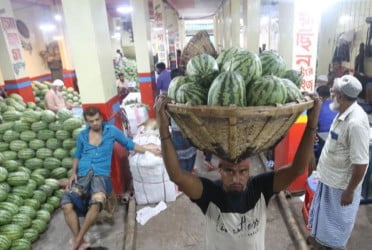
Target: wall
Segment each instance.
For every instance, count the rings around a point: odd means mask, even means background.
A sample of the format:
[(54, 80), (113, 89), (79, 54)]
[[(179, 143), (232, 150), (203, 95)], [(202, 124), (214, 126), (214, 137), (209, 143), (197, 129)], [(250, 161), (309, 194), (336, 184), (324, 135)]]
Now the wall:
[(337, 39), (341, 33), (349, 31), (354, 31), (355, 33), (354, 39), (350, 47), (350, 62), (343, 62), (343, 65), (349, 68), (354, 68), (354, 62), (355, 58), (358, 53), (359, 45), (361, 42), (365, 42), (367, 33), (368, 25), (365, 21), (366, 17), (372, 16), (372, 1), (358, 0), (342, 0), (329, 8), (323, 13), (319, 39), (318, 60), (318, 64), (317, 75), (323, 74), (327, 74), (329, 65), (332, 61), (332, 57), (337, 45)]
[(46, 20), (50, 11), (49, 9), (43, 6), (35, 5), (29, 5), (29, 7), (22, 8), (18, 8), (13, 6), (14, 15), (16, 20), (18, 19), (24, 22), (29, 30), (30, 36), (28, 39), (20, 35), (20, 39), (25, 43), (27, 48), (32, 48), (32, 50), (23, 50), (23, 54), (26, 65), (28, 75), (32, 80), (32, 78), (51, 73), (47, 66), (39, 55), (39, 51), (46, 49), (45, 42), (47, 38), (50, 42), (54, 39), (52, 37), (42, 33), (39, 27), (39, 24)]

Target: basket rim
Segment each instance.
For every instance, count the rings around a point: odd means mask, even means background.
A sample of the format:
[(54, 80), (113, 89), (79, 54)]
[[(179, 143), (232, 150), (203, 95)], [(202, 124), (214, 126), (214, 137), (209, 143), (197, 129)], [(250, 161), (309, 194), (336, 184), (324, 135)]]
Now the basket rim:
[(288, 114), (296, 112), (302, 112), (312, 107), (313, 107), (314, 101), (310, 97), (306, 97), (301, 99), (296, 102), (294, 102), (283, 104), (279, 104), (276, 106), (248, 106), (242, 107), (233, 105), (227, 106), (217, 106), (199, 105), (195, 105), (176, 103), (168, 103), (168, 110), (172, 113), (182, 113), (189, 112), (196, 113), (200, 116), (206, 116), (229, 117), (236, 116), (234, 117), (257, 115), (269, 115), (267, 114), (275, 115), (279, 115)]

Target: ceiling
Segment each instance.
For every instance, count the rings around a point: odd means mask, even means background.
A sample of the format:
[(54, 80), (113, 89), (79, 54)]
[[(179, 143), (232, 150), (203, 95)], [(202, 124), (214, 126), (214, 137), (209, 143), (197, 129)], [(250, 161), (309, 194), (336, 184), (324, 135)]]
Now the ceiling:
[[(220, 9), (227, 0), (163, 0), (163, 2), (168, 3), (178, 14), (179, 18), (187, 20), (190, 19), (200, 19), (213, 17), (216, 12)], [(12, 3), (23, 4), (25, 7), (36, 4), (43, 5), (52, 5), (61, 4), (61, 0), (11, 0)], [(116, 8), (121, 5), (129, 4), (131, 0), (105, 0), (106, 2), (107, 9), (110, 15), (114, 16), (117, 15)], [(261, 5), (272, 5), (276, 4), (279, 0), (261, 0)], [(155, 1), (153, 0), (147, 0), (150, 1)]]

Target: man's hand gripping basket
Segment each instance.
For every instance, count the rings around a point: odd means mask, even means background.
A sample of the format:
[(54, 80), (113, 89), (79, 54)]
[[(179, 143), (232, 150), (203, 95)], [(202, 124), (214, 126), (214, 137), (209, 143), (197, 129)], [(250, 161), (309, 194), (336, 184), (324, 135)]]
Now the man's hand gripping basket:
[(192, 106), (185, 104), (168, 104), (168, 112), (180, 128), (183, 134), (199, 149), (209, 151), (223, 159), (228, 160), (233, 162), (237, 162), (249, 156), (271, 148), (278, 144), (301, 113), (313, 106), (313, 102), (308, 96), (299, 102), (275, 106), (267, 106), (243, 107), (231, 106), (227, 107), (215, 106)]

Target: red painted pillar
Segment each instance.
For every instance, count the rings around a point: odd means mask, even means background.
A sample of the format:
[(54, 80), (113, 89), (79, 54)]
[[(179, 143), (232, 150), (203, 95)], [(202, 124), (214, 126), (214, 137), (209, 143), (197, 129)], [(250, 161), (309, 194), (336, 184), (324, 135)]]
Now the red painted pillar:
[(138, 74), (139, 78), (141, 97), (141, 102), (149, 106), (149, 117), (151, 118), (155, 118), (155, 112), (154, 107), (155, 99), (157, 92), (157, 90), (155, 80), (155, 74), (150, 72), (151, 73), (140, 73)]
[(64, 69), (63, 72), (63, 81), (65, 85), (66, 89), (67, 88), (71, 87), (72, 88), (76, 91), (78, 91), (74, 83), (76, 77), (75, 70), (68, 70)]
[(5, 88), (8, 95), (13, 94), (11, 93), (16, 93), (22, 96), (25, 103), (30, 102), (35, 102), (35, 99), (31, 84), (31, 80), (27, 77), (26, 78), (11, 80), (4, 80), (5, 84)]
[[(306, 115), (302, 114), (298, 119), (292, 126), (285, 137), (283, 139), (276, 147), (274, 152), (275, 168), (276, 170), (289, 165), (292, 164), (294, 157), (300, 142), (306, 126), (307, 119)], [(292, 183), (287, 189), (292, 192), (300, 192), (305, 190), (305, 183), (306, 185), (308, 171), (306, 169), (305, 172)]]

